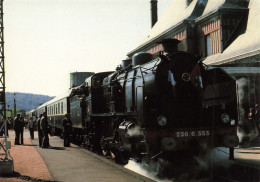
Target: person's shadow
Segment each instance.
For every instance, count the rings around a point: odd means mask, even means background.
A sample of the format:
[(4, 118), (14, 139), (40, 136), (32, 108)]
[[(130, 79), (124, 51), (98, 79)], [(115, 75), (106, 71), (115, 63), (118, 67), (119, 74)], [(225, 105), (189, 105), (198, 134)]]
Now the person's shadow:
[(36, 146), (38, 145), (32, 144), (25, 144), (22, 146)]
[(50, 146), (52, 147), (47, 147), (42, 149), (47, 149), (60, 150), (65, 150), (65, 148), (63, 147), (54, 147)]
[(58, 182), (60, 181), (51, 180), (47, 180), (35, 178), (28, 176), (22, 175), (18, 172), (14, 171), (13, 173), (9, 174), (0, 174), (0, 177), (11, 178), (16, 178), (21, 179), (27, 181), (43, 182)]

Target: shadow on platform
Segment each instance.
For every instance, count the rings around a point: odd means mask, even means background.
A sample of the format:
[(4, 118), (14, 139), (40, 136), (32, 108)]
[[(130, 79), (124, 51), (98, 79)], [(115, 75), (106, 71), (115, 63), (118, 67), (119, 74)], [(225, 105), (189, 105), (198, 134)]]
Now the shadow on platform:
[(54, 147), (50, 146), (52, 147), (42, 148), (43, 149), (47, 149), (60, 150), (65, 150), (65, 148), (63, 147)]
[(241, 153), (250, 154), (260, 154), (260, 152), (242, 152), (238, 151), (237, 153)]
[(39, 182), (58, 182), (60, 181), (48, 180), (40, 179), (31, 177), (29, 176), (21, 175), (21, 174), (17, 172), (13, 172), (12, 174), (4, 174), (6, 175), (0, 174), (0, 177), (9, 178), (15, 178), (24, 180), (28, 181)]
[(37, 146), (39, 145), (31, 144), (25, 144), (22, 146)]

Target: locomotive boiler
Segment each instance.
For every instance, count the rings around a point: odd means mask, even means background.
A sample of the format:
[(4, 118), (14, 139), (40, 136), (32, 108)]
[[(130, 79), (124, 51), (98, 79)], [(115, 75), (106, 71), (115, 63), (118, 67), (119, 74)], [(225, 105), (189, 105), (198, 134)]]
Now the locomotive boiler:
[(165, 50), (157, 57), (145, 52), (137, 53), (132, 59), (124, 60), (122, 66), (118, 68), (116, 72), (109, 72), (97, 73), (87, 78), (84, 84), (73, 89), (69, 98), (71, 111), (80, 112), (80, 115), (73, 113), (72, 122), (76, 123), (74, 129), (74, 135), (80, 132), (80, 137), (84, 143), (92, 149), (101, 151), (105, 155), (110, 155), (114, 156), (117, 162), (125, 164), (131, 156), (139, 160), (145, 157), (150, 159), (156, 156), (161, 155), (170, 160), (172, 155), (177, 151), (193, 150), (198, 151), (204, 144), (209, 148), (220, 147), (226, 147), (231, 148), (237, 146), (239, 141), (236, 131), (236, 127), (238, 122), (236, 90), (236, 81), (220, 68), (215, 68), (205, 67), (199, 59), (187, 52), (179, 51), (177, 49), (179, 41), (174, 39), (166, 39), (161, 42)]

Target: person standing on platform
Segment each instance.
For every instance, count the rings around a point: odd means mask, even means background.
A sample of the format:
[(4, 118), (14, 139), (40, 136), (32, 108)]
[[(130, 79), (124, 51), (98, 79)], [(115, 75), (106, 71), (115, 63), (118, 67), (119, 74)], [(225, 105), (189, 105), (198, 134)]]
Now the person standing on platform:
[(42, 146), (43, 133), (41, 127), (41, 122), (42, 114), (40, 114), (40, 115), (36, 121), (38, 133), (39, 147), (43, 147)]
[(23, 145), (24, 144), (23, 141), (23, 134), (24, 130), (25, 122), (23, 117), (20, 117), (20, 127), (19, 125), (20, 133), (20, 137), (21, 143), (19, 144)]
[(43, 139), (42, 148), (46, 148), (50, 147), (49, 143), (48, 128), (48, 123), (47, 116), (46, 112), (44, 112), (40, 122), (41, 122), (41, 128), (43, 132)]
[(70, 147), (70, 137), (72, 125), (72, 123), (70, 119), (69, 114), (65, 114), (65, 118), (63, 120), (63, 129), (64, 143), (64, 147)]
[(19, 135), (20, 137), (20, 124), (21, 126), (20, 121), (20, 114), (17, 114), (17, 115), (14, 120), (13, 122), (13, 126), (15, 133), (15, 145), (20, 145), (19, 140), (20, 140)]
[(34, 123), (31, 117), (30, 116), (28, 123), (28, 128), (30, 132), (30, 137), (33, 141), (34, 139)]
[(256, 125), (260, 136), (260, 114), (259, 111), (260, 113), (259, 109), (259, 105), (257, 104), (255, 104), (255, 119)]

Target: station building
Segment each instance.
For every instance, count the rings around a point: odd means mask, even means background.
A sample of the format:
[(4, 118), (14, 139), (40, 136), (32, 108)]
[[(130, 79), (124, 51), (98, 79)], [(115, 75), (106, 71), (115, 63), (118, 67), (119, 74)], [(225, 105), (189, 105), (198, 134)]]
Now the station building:
[(156, 43), (163, 39), (168, 38), (175, 38), (181, 41), (179, 45), (179, 50), (188, 51), (200, 57), (205, 65), (221, 67), (236, 78), (243, 92), (240, 97), (243, 97), (244, 107), (249, 108), (260, 102), (260, 14), (260, 0), (174, 0), (162, 16), (158, 19), (153, 15), (157, 13), (157, 0), (151, 0), (151, 8), (152, 28), (150, 32), (144, 39), (139, 46), (126, 55), (131, 58), (136, 52), (147, 52), (156, 55), (162, 50), (162, 46)]

